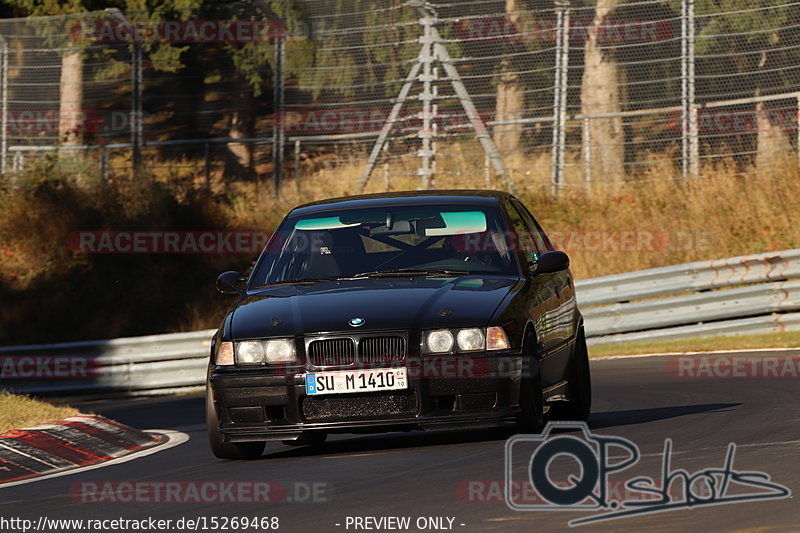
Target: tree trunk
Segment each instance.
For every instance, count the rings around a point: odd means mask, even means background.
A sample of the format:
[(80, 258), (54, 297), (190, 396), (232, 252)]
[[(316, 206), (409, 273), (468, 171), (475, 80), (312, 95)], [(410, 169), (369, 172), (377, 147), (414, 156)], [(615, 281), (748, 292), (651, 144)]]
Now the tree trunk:
[[(598, 30), (620, 0), (598, 0), (592, 28), (588, 33), (584, 54), (584, 69), (581, 93), (582, 114), (618, 113), (622, 111), (622, 94), (621, 87), (622, 79), (613, 51), (600, 49), (608, 43), (598, 42), (598, 37), (607, 33)], [(611, 180), (623, 179), (624, 175), (625, 148), (624, 146), (625, 136), (622, 116), (612, 118), (594, 118), (590, 120), (589, 128), (591, 147), (592, 175)]]
[(78, 145), (83, 143), (84, 130), (86, 125), (83, 109), (83, 59), (80, 50), (70, 50), (63, 55), (61, 61), (60, 88), (59, 135), (59, 141), (65, 145)]
[[(524, 94), (518, 82), (518, 75), (513, 72), (509, 59), (502, 59), (501, 64), (501, 76), (497, 87), (496, 98), (495, 121), (515, 120), (523, 118), (524, 110)], [(506, 155), (511, 153), (518, 149), (522, 132), (522, 124), (508, 124), (494, 126), (494, 142), (500, 153)], [(516, 28), (519, 20), (517, 0), (506, 0), (505, 7), (506, 15), (506, 22), (509, 28), (509, 33), (514, 33), (511, 29)], [(512, 41), (515, 37), (509, 37)]]
[(782, 118), (786, 113), (776, 110), (771, 111), (760, 101), (756, 106), (757, 144), (756, 166), (763, 169), (780, 163), (782, 157), (791, 152), (792, 148), (787, 132), (785, 128), (787, 124)]
[[(788, 134), (785, 130), (786, 123), (781, 118), (781, 113), (776, 110), (770, 111), (764, 102), (757, 102), (756, 107), (757, 143), (756, 164), (757, 168), (766, 168), (777, 163), (786, 152), (792, 149)], [(761, 54), (758, 65), (760, 71), (767, 66), (768, 55), (765, 49)], [(773, 35), (771, 39), (772, 44), (777, 44), (779, 36)], [(761, 96), (761, 89), (759, 86), (754, 93), (756, 97)]]
[[(235, 109), (231, 112), (229, 130), (229, 137), (233, 139), (251, 138), (254, 136), (255, 118), (254, 100), (252, 90), (243, 89), (240, 94)], [(253, 176), (253, 143), (228, 143), (227, 150), (224, 177), (226, 181), (232, 179), (247, 179)]]

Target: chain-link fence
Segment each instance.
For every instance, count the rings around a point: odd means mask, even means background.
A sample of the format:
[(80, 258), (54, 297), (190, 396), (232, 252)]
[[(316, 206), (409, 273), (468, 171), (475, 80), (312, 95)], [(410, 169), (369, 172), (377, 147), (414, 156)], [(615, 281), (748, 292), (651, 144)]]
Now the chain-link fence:
[(220, 5), (173, 13), (123, 13), (114, 10), (71, 17), (0, 20), (0, 160), (4, 174), (13, 176), (39, 158), (57, 156), (78, 166), (81, 172), (112, 179), (141, 175), (162, 175), (209, 185), (239, 180), (340, 180), (352, 191), (444, 186), (564, 189), (656, 179), (692, 178), (721, 163), (746, 172), (800, 153), (797, 114), (800, 92), (800, 3), (776, 0), (750, 5), (732, 0), (594, 1), (481, 0), (468, 2), (377, 0), (297, 0)]

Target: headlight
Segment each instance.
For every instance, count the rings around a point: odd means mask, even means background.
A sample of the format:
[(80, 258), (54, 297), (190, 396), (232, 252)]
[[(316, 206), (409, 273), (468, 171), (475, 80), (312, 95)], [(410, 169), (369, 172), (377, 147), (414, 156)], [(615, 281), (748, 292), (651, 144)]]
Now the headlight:
[(488, 328), (468, 328), (448, 330), (446, 329), (423, 332), (422, 354), (434, 354), (460, 352), (470, 352), (486, 350), (500, 350), (509, 348), (508, 339), (502, 327), (493, 326)]
[(276, 339), (272, 340), (268, 340), (265, 344), (265, 356), (266, 362), (270, 364), (279, 363), (290, 363), (296, 361), (296, 357), (294, 343), (292, 339)]
[(236, 363), (241, 364), (268, 364), (291, 363), (296, 362), (296, 354), (293, 339), (270, 339), (268, 340), (257, 340), (243, 341), (236, 343)]
[(495, 327), (497, 326), (487, 328), (487, 350), (494, 350), (509, 349), (509, 343), (506, 335), (502, 327)]
[(240, 364), (256, 364), (265, 363), (265, 356), (262, 341), (243, 341), (236, 344), (236, 362)]
[(443, 353), (452, 351), (454, 340), (452, 333), (448, 330), (436, 330), (427, 332), (425, 339), (425, 351), (429, 353)]
[(472, 351), (485, 349), (485, 337), (481, 328), (470, 328), (468, 329), (463, 329), (459, 330), (456, 337), (459, 350), (462, 351)]
[(224, 342), (218, 343), (216, 347), (215, 360), (215, 365), (225, 366), (234, 364), (234, 352), (233, 343), (228, 341), (229, 342)]

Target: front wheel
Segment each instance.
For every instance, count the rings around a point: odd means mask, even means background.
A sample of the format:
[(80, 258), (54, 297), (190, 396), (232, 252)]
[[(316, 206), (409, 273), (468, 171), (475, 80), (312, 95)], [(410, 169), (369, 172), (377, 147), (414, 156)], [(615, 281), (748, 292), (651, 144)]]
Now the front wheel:
[(544, 426), (544, 404), (540, 366), (535, 354), (535, 345), (533, 337), (529, 335), (525, 342), (522, 378), (520, 388), (520, 397), (519, 401), (521, 413), (517, 421), (517, 428), (520, 432), (535, 433), (540, 433)]
[(591, 388), (591, 380), (588, 356), (588, 351), (583, 328), (581, 327), (577, 336), (570, 368), (567, 374), (569, 398), (568, 402), (561, 402), (553, 409), (553, 418), (558, 420), (571, 421), (587, 421), (591, 410), (592, 393)]
[(219, 420), (218, 415), (213, 403), (209, 386), (206, 386), (206, 393), (205, 408), (206, 414), (206, 421), (209, 445), (213, 453), (217, 458), (224, 459), (255, 459), (262, 456), (265, 446), (265, 442), (228, 443), (224, 442), (223, 436), (219, 430)]

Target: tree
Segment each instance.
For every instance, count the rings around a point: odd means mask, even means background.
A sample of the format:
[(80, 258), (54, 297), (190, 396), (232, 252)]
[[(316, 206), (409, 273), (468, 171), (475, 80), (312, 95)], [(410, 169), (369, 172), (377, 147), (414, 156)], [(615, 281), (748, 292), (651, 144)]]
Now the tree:
[[(613, 50), (603, 47), (603, 43), (598, 41), (605, 32), (600, 31), (601, 26), (608, 23), (613, 10), (623, 2), (619, 0), (598, 0), (594, 15), (592, 27), (588, 32), (584, 50), (584, 68), (581, 92), (581, 108), (583, 114), (618, 113), (622, 111), (622, 84), (621, 73)], [(589, 128), (591, 143), (592, 173), (610, 180), (624, 178), (625, 146), (624, 148), (625, 135), (622, 117), (590, 119)]]
[[(768, 6), (764, 4), (754, 4), (745, 9), (738, 0), (712, 0), (698, 5), (697, 15), (707, 22), (698, 34), (696, 50), (698, 69), (706, 75), (697, 88), (700, 92), (731, 97), (760, 96), (771, 93), (790, 92), (798, 86), (800, 78), (796, 65), (800, 62), (800, 39), (795, 28), (800, 20), (800, 11), (796, 5), (788, 3), (784, 6)], [(755, 120), (749, 122), (757, 128), (755, 141), (756, 165), (762, 167), (774, 160), (776, 153), (791, 150), (786, 121), (781, 118), (787, 114), (776, 111), (776, 104), (757, 102), (754, 108)]]
[[(80, 46), (67, 46), (68, 42), (58, 43), (66, 49), (61, 56), (59, 127), (59, 141), (67, 145), (81, 143), (81, 115), (83, 108), (83, 59)], [(69, 15), (86, 12), (87, 6), (80, 0), (69, 0), (65, 2), (60, 2), (56, 0), (7, 0), (10, 5), (23, 9), (31, 16)], [(46, 36), (52, 37), (58, 34), (52, 23), (48, 21), (38, 25), (37, 30)]]
[[(126, 18), (133, 24), (156, 23), (168, 16), (188, 17), (192, 10), (202, 4), (202, 0), (160, 0), (152, 3), (142, 0), (7, 0), (12, 6), (23, 9), (31, 17), (48, 17), (59, 16), (63, 18), (43, 18), (32, 22), (38, 34), (43, 37), (50, 46), (64, 50), (61, 56), (59, 127), (59, 141), (66, 145), (75, 145), (84, 143), (85, 128), (84, 119), (84, 64), (91, 42), (86, 41), (81, 25), (86, 22), (93, 23), (121, 23), (106, 13), (91, 13), (110, 8), (115, 8), (127, 12)], [(180, 56), (187, 47), (177, 47), (167, 42), (146, 42), (141, 44), (145, 53), (155, 59), (154, 63), (158, 69), (175, 71), (180, 67)], [(99, 58), (109, 62), (109, 71), (114, 71), (120, 62), (113, 57), (101, 52)], [(101, 20), (86, 20), (87, 17), (100, 17)]]
[[(515, 68), (511, 65), (514, 63), (508, 56), (500, 60), (500, 72), (496, 93), (495, 120), (499, 122), (523, 119), (524, 111), (525, 95)], [(518, 149), (522, 132), (522, 124), (507, 124), (495, 126), (494, 131), (494, 142), (501, 154), (510, 154)], [(523, 31), (520, 25), (520, 7), (517, 0), (505, 0), (505, 8), (507, 27), (513, 32)], [(505, 42), (503, 48), (506, 52), (525, 37), (521, 36), (517, 37), (511, 36), (511, 43)], [(520, 48), (517, 46), (512, 49)]]

